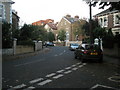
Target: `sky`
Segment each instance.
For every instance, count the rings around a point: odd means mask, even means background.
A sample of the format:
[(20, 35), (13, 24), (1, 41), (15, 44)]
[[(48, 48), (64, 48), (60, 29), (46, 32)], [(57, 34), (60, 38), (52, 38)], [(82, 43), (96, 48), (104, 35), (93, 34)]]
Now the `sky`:
[[(37, 21), (41, 20), (52, 19), (56, 22), (58, 22), (63, 18), (61, 17), (68, 15), (66, 14), (70, 14), (73, 18), (76, 14), (77, 15), (81, 18), (89, 18), (89, 7), (87, 3), (86, 5), (86, 2), (82, 0), (11, 0), (15, 2), (12, 6), (12, 9), (16, 10), (18, 13), (19, 18), (20, 16), (20, 23), (23, 24), (23, 23), (30, 24)], [(98, 7), (93, 7), (92, 10), (92, 15), (94, 15), (102, 11), (104, 10), (98, 9)]]

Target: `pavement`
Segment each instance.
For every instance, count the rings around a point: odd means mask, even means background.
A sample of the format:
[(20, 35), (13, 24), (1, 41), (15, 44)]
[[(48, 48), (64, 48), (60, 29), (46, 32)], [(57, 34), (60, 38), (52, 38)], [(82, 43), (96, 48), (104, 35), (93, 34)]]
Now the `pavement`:
[[(6, 56), (2, 56), (2, 60), (13, 60), (22, 58), (34, 56), (40, 53), (42, 53), (50, 51), (50, 48), (48, 47), (44, 47), (42, 50), (34, 52), (21, 54), (17, 55)], [(110, 63), (108, 64), (116, 65), (120, 67), (120, 61), (119, 57), (115, 57), (106, 55), (104, 55), (104, 63)]]
[(50, 48), (43, 48), (43, 49), (39, 51), (31, 52), (22, 54), (12, 55), (8, 55), (10, 56), (6, 55), (2, 56), (2, 60), (14, 60), (28, 57), (34, 56), (40, 53), (42, 53), (50, 51)]

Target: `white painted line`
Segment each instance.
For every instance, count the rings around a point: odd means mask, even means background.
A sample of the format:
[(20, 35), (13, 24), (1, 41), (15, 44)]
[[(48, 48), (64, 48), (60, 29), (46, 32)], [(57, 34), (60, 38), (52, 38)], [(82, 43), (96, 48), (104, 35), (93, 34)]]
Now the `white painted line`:
[(46, 77), (51, 77), (55, 75), (57, 73), (53, 73), (46, 75)]
[(70, 70), (65, 72), (63, 73), (66, 74), (73, 72)]
[(103, 85), (97, 84), (95, 85), (94, 86), (90, 88), (92, 90), (98, 87), (102, 87), (111, 89), (116, 90), (118, 89), (112, 87)]
[(60, 70), (56, 72), (60, 73), (64, 71), (66, 70)]
[(57, 79), (63, 76), (64, 75), (60, 74), (59, 75), (52, 77), (55, 79)]
[(22, 89), (25, 90), (32, 90), (36, 88), (32, 86), (27, 87), (29, 88)]
[(25, 84), (20, 84), (22, 85), (18, 85), (13, 87), (14, 89), (18, 89), (22, 88), (26, 86)]
[(71, 69), (71, 67), (66, 67), (68, 68), (64, 68), (67, 69)]
[(85, 65), (79, 65), (78, 67), (80, 68), (84, 66)]
[(119, 90), (113, 87), (102, 85), (99, 84), (98, 86), (106, 88), (114, 89), (115, 90)]
[(94, 85), (94, 86), (90, 88), (91, 90), (97, 88), (98, 86), (98, 84)]
[(66, 50), (63, 51), (66, 52)]
[(33, 80), (28, 83), (32, 84), (35, 83), (39, 81), (43, 80), (43, 78), (40, 78)]
[(78, 65), (82, 63), (80, 62), (81, 63), (76, 63), (76, 65)]
[(49, 79), (44, 81), (43, 81), (37, 84), (37, 85), (41, 85), (41, 86), (46, 84), (50, 82), (51, 82), (53, 81)]
[(77, 70), (79, 68), (74, 68), (71, 70)]
[(75, 67), (77, 65), (72, 65), (72, 67)]
[(17, 67), (29, 64), (40, 62), (45, 60), (43, 59), (40, 60), (31, 62), (20, 64), (14, 66)]
[[(120, 76), (114, 76), (107, 78), (111, 81), (116, 82), (120, 82)], [(117, 79), (119, 80), (114, 80), (114, 78)]]
[(53, 56), (59, 56), (57, 54)]
[(83, 63), (83, 65), (86, 65), (86, 63)]

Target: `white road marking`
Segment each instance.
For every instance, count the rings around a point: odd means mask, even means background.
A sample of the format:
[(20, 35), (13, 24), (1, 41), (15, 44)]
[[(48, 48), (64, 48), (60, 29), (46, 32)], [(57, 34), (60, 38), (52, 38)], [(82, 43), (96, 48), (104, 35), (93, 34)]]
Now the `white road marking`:
[(94, 85), (94, 86), (90, 88), (91, 90), (97, 88), (98, 86), (98, 84)]
[(65, 72), (63, 73), (66, 74), (73, 72), (70, 70)]
[(26, 86), (25, 84), (20, 84), (22, 85), (18, 85), (13, 87), (14, 89), (18, 89), (22, 88)]
[(86, 65), (86, 63), (83, 63), (83, 65)]
[(39, 81), (43, 80), (43, 78), (40, 78), (33, 80), (28, 83), (32, 84), (35, 83)]
[(63, 51), (66, 52), (66, 50)]
[(52, 82), (52, 80), (48, 79), (46, 80), (41, 82), (36, 85), (41, 85), (41, 86), (46, 84), (50, 82)]
[(64, 71), (66, 70), (60, 70), (56, 72), (60, 73)]
[(59, 75), (52, 77), (55, 79), (57, 79), (65, 75), (60, 74)]
[(71, 70), (77, 70), (79, 68), (74, 68)]
[(99, 87), (110, 88), (108, 89), (118, 90), (116, 88), (108, 86), (98, 84), (94, 85), (91, 89), (91, 90), (96, 88)]
[(75, 67), (77, 65), (72, 65), (72, 67)]
[[(116, 82), (120, 82), (120, 76), (114, 76), (107, 78), (111, 81)], [(119, 80), (114, 80), (114, 78), (118, 79)]]
[(31, 62), (20, 64), (14, 66), (17, 67), (29, 64), (40, 62), (45, 60), (43, 59), (40, 60)]
[(72, 67), (66, 67), (68, 68), (64, 68), (66, 69), (70, 69)]
[(78, 67), (80, 68), (84, 66), (85, 65), (79, 65)]
[(27, 87), (29, 88), (22, 89), (25, 90), (32, 90), (36, 88), (32, 86)]
[(59, 56), (57, 54), (53, 56)]
[(82, 63), (80, 62), (81, 63), (76, 63), (76, 65), (78, 65)]
[(51, 77), (55, 75), (57, 73), (53, 73), (46, 75), (46, 77)]

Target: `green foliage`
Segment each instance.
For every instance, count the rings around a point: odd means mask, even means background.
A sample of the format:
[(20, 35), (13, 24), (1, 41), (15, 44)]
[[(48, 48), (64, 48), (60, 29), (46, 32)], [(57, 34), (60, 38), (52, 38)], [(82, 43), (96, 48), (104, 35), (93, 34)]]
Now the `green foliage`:
[(114, 44), (114, 36), (111, 29), (109, 29), (105, 37), (103, 37), (103, 47), (106, 48), (113, 48)]
[(66, 37), (66, 32), (64, 30), (60, 30), (58, 34), (58, 39), (62, 40), (60, 41), (65, 41)]
[(46, 33), (48, 34), (48, 41), (53, 42), (55, 39), (55, 37), (53, 33), (51, 32)]
[(93, 30), (93, 35), (94, 39), (97, 38), (101, 38), (105, 37), (107, 33), (105, 28), (102, 28), (99, 26), (94, 29)]
[(83, 27), (83, 25), (87, 22), (84, 20), (79, 20), (81, 21), (77, 21), (73, 23), (73, 29), (74, 31), (73, 32), (75, 36), (78, 35), (76, 36), (83, 35), (84, 35), (84, 31), (82, 27)]
[(11, 24), (10, 24), (6, 22), (5, 22), (3, 23), (2, 24), (2, 48), (11, 48), (12, 46), (12, 33)]
[(22, 42), (26, 42), (24, 41), (28, 42), (25, 44), (28, 44), (29, 40), (31, 45), (31, 41), (35, 40), (40, 41), (44, 41), (47, 39), (45, 38), (47, 33), (46, 32), (46, 31), (43, 26), (39, 26), (29, 25), (26, 24), (21, 28), (20, 33), (20, 41)]

